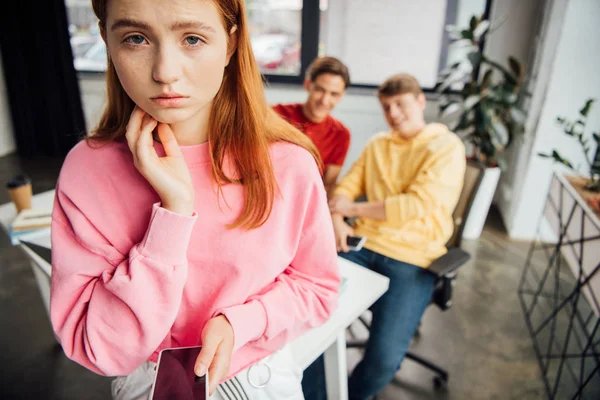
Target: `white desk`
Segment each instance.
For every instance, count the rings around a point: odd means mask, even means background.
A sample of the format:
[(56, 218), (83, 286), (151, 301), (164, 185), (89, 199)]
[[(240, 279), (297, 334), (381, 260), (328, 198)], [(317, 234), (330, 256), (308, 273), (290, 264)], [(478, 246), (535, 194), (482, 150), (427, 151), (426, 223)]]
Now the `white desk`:
[[(339, 257), (339, 265), (341, 273), (348, 280), (339, 300), (339, 307), (325, 324), (318, 328), (312, 330), (290, 343), (295, 359), (302, 368), (306, 368), (324, 352), (328, 398), (332, 400), (343, 400), (348, 399), (345, 329), (375, 302), (388, 289), (389, 279)], [(49, 302), (51, 266), (42, 258), (24, 244), (19, 244), (29, 259), (43, 300), (47, 310), (49, 310)], [(0, 205), (0, 223), (6, 231), (9, 224), (16, 217), (16, 210), (12, 204)], [(53, 205), (54, 191), (48, 191), (33, 197), (32, 207), (49, 208)], [(50, 235), (44, 235), (27, 241), (50, 248)]]

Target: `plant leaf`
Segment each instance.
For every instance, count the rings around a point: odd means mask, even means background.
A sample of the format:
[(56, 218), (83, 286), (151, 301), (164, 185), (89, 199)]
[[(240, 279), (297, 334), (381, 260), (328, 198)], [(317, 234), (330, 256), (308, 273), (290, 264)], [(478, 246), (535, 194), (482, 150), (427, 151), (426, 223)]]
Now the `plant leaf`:
[(502, 123), (498, 117), (492, 118), (493, 135), (491, 135), (492, 142), (493, 142), (495, 147), (499, 150), (503, 150), (509, 142), (510, 138), (509, 136), (509, 132), (506, 126)]
[(592, 136), (596, 142), (600, 147), (600, 136), (598, 134), (594, 133), (592, 133)]
[(582, 116), (587, 117), (593, 103), (594, 103), (595, 99), (588, 99), (585, 104), (583, 108), (579, 111)]
[(549, 158), (553, 159), (554, 162), (562, 164), (571, 169), (573, 169), (573, 167), (571, 163), (567, 160), (562, 157), (556, 150), (553, 150), (551, 154), (539, 153), (537, 155), (543, 158)]
[(510, 92), (505, 90), (501, 92), (503, 101), (505, 104), (510, 105), (515, 104), (518, 99), (518, 98), (517, 94), (511, 91)]
[(437, 80), (440, 82), (444, 80), (446, 78), (458, 68), (461, 62), (457, 62), (447, 67), (439, 73)]
[(497, 157), (497, 164), (501, 171), (506, 171), (507, 167), (505, 159), (502, 153), (500, 153)]
[(449, 24), (445, 26), (445, 30), (449, 32), (459, 30), (459, 28), (455, 25), (454, 25)]
[(475, 40), (479, 41), (482, 36), (486, 33), (491, 23), (487, 20), (482, 20), (473, 31), (473, 35)]
[(453, 129), (455, 131), (460, 131), (468, 128), (472, 126), (474, 121), (470, 117), (472, 112), (468, 111), (463, 112), (463, 113), (459, 119), (458, 123), (456, 125)]
[(510, 115), (513, 121), (518, 124), (522, 125), (525, 123), (526, 119), (526, 113), (522, 110), (515, 107), (511, 107), (510, 110)]
[(488, 166), (495, 166), (495, 162), (496, 148), (490, 140), (488, 136), (482, 137), (478, 145), (480, 156), (484, 154), (485, 164)]
[(476, 95), (470, 95), (469, 98), (468, 96), (464, 102), (464, 108), (467, 110), (469, 110), (479, 102), (481, 98), (480, 95), (474, 94)]
[(479, 49), (474, 45), (472, 40), (470, 39), (460, 39), (452, 42), (451, 47), (452, 45), (452, 51), (460, 51), (461, 54), (466, 54), (467, 50), (476, 51)]
[(441, 105), (440, 108), (441, 116), (448, 116), (453, 114), (461, 110), (462, 108), (460, 104), (456, 102), (451, 102), (442, 107)]
[(473, 31), (476, 29), (479, 24), (479, 19), (477, 16), (473, 15), (470, 20), (469, 26), (470, 24), (470, 30)]
[[(574, 122), (570, 129), (573, 135), (576, 136), (581, 137), (583, 134), (585, 128), (585, 124), (580, 120), (578, 120)], [(580, 129), (577, 128), (581, 127), (580, 128)]]
[(491, 81), (493, 74), (493, 69), (488, 69), (485, 73), (482, 80), (481, 85), (482, 88), (486, 88), (491, 82)]
[(520, 63), (514, 57), (510, 56), (509, 56), (508, 60), (510, 68), (518, 81), (521, 78), (522, 74), (522, 67)]
[(513, 85), (517, 85), (517, 82), (513, 76), (512, 76), (508, 70), (498, 63), (487, 58), (487, 57), (483, 56), (482, 58), (482, 62), (488, 64), (501, 71), (504, 77), (507, 82)]
[(461, 33), (461, 38), (464, 39), (468, 39), (473, 40), (473, 36), (472, 31), (468, 30), (462, 30)]
[(571, 169), (574, 169), (572, 164), (567, 160), (561, 156), (560, 155), (556, 150), (553, 150), (552, 155), (554, 161), (562, 164)]
[(591, 170), (592, 174), (596, 174), (600, 175), (600, 146), (598, 146), (596, 150), (596, 153), (594, 158), (592, 161)]
[(471, 64), (473, 67), (473, 69), (476, 69), (480, 64), (483, 58), (482, 54), (478, 51), (469, 53), (467, 57), (471, 63)]
[(574, 136), (573, 128), (573, 124), (572, 124), (567, 121), (565, 121), (564, 128), (564, 133), (568, 135), (569, 136)]
[(462, 71), (460, 69), (456, 69), (458, 70), (452, 72), (443, 82), (439, 83), (439, 85), (436, 85), (435, 90), (439, 93), (443, 92), (447, 89), (451, 87), (454, 83), (462, 82), (464, 79), (466, 74)]
[(485, 102), (481, 102), (473, 109), (475, 117), (474, 120), (477, 135), (485, 135), (489, 136), (489, 132), (493, 129), (491, 125), (491, 121), (489, 109)]

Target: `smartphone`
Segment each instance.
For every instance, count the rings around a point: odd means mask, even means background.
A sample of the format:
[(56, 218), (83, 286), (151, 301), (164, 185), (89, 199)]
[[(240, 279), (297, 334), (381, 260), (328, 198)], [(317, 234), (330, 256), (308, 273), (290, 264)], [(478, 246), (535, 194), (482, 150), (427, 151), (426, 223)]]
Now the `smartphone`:
[(348, 236), (347, 239), (347, 244), (349, 248), (349, 250), (353, 251), (357, 251), (361, 250), (366, 241), (366, 236)]
[(202, 377), (196, 376), (194, 369), (195, 363), (202, 346), (195, 346), (193, 347), (175, 348), (163, 349), (159, 354), (157, 365), (157, 369), (151, 395), (151, 400), (209, 400), (209, 391), (208, 372)]

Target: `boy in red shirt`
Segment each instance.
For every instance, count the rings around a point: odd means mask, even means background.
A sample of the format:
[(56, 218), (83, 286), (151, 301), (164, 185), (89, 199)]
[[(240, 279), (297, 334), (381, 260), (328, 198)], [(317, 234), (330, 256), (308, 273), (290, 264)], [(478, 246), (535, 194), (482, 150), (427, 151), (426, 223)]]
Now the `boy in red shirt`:
[(350, 82), (348, 70), (346, 66), (338, 60), (332, 57), (320, 57), (313, 61), (307, 69), (304, 87), (308, 93), (308, 97), (305, 103), (278, 105), (273, 107), (277, 113), (308, 136), (316, 146), (321, 156), (323, 164), (323, 179), (329, 197), (334, 188), (349, 148), (350, 140), (350, 132), (341, 122), (332, 117), (330, 113), (343, 97)]

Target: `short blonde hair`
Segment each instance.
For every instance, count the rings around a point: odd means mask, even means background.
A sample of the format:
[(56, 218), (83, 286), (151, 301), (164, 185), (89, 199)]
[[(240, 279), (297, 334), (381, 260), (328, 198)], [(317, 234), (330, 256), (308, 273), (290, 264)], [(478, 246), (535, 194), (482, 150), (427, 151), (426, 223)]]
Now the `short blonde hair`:
[(422, 94), (423, 92), (419, 83), (415, 77), (406, 73), (400, 73), (389, 78), (382, 84), (378, 87), (377, 94), (380, 97), (389, 97), (401, 94), (411, 93), (416, 96)]

